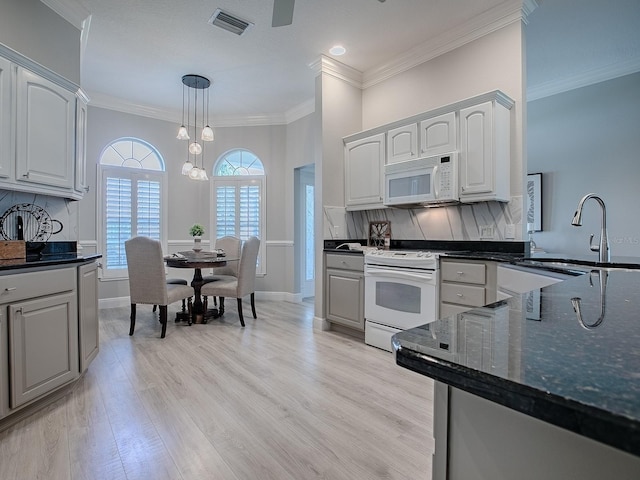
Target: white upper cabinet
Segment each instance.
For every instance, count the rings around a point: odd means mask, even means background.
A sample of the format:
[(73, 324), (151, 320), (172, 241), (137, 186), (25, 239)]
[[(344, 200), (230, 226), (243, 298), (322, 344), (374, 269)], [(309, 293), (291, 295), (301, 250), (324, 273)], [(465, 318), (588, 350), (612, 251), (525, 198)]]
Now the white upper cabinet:
[(87, 120), (87, 98), (80, 92), (78, 92), (76, 102), (76, 116), (75, 133), (76, 137), (75, 148), (75, 177), (74, 188), (77, 193), (81, 196), (88, 191), (86, 164), (86, 142)]
[(80, 93), (76, 96), (77, 86), (16, 53), (5, 51), (0, 43), (0, 189), (12, 190), (81, 200), (86, 190), (86, 134), (87, 110), (86, 97)]
[(465, 202), (494, 201), (510, 202), (510, 114), (507, 108), (493, 100), (469, 107), (460, 110), (460, 163), (459, 167), (460, 177), (460, 201)]
[(13, 176), (12, 171), (12, 133), (11, 110), (11, 62), (1, 57), (0, 58), (0, 179), (7, 179)]
[(50, 81), (21, 67), (18, 67), (17, 86), (17, 110), (16, 181), (70, 189), (74, 187), (75, 141), (75, 117), (76, 99), (75, 95)]
[(420, 135), (420, 157), (426, 157), (452, 152), (457, 150), (457, 124), (455, 112), (450, 112), (420, 121), (419, 125)]
[(348, 210), (356, 210), (384, 208), (383, 201), (384, 192), (383, 177), (383, 172), (385, 153), (385, 133), (380, 133), (375, 135), (345, 143), (345, 205)]
[(407, 125), (392, 129), (387, 132), (387, 153), (386, 164), (390, 164), (400, 162), (417, 158), (418, 146), (418, 128), (416, 123)]

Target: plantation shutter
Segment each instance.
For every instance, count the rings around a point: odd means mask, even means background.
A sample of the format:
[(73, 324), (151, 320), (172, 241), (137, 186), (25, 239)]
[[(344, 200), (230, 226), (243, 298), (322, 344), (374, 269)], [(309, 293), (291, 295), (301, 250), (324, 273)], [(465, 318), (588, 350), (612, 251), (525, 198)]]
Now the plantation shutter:
[(224, 236), (236, 236), (236, 190), (235, 186), (221, 185), (216, 186), (216, 238), (220, 238)]
[(137, 182), (137, 235), (150, 237), (156, 240), (160, 240), (160, 182), (156, 181), (142, 180)]
[(132, 180), (128, 178), (123, 178), (107, 177), (105, 184), (105, 192), (106, 200), (105, 207), (106, 213), (105, 217), (106, 224), (105, 228), (106, 244), (106, 269), (117, 269), (126, 268), (126, 255), (123, 242), (131, 237), (132, 227)]

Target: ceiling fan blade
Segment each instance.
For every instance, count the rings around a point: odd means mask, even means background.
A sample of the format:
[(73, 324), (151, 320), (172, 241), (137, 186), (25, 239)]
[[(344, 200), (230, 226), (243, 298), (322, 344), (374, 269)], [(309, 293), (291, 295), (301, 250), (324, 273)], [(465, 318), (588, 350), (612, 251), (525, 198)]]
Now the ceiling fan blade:
[(293, 13), (295, 0), (274, 0), (274, 4), (272, 22), (272, 27), (275, 27), (291, 25), (293, 18)]

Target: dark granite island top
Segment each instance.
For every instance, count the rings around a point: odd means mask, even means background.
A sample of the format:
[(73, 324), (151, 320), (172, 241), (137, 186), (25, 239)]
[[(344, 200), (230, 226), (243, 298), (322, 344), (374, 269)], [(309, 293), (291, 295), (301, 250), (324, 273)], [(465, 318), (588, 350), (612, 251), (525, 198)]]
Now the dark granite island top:
[[(595, 270), (584, 275), (467, 312), (486, 318), (486, 329), (468, 328), (463, 313), (396, 334), (393, 339), (397, 364), (430, 377), (445, 384), (640, 457), (640, 271), (614, 270)], [(490, 350), (490, 362), (479, 361), (462, 346), (471, 344)]]

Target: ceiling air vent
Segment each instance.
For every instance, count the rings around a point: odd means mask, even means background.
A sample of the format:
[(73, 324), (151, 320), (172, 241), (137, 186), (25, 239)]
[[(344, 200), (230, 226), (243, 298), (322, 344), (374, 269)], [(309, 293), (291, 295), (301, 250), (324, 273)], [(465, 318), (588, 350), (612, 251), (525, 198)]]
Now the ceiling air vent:
[(254, 25), (254, 24), (245, 20), (241, 19), (219, 9), (217, 9), (213, 14), (209, 20), (208, 23), (241, 36), (246, 30)]

